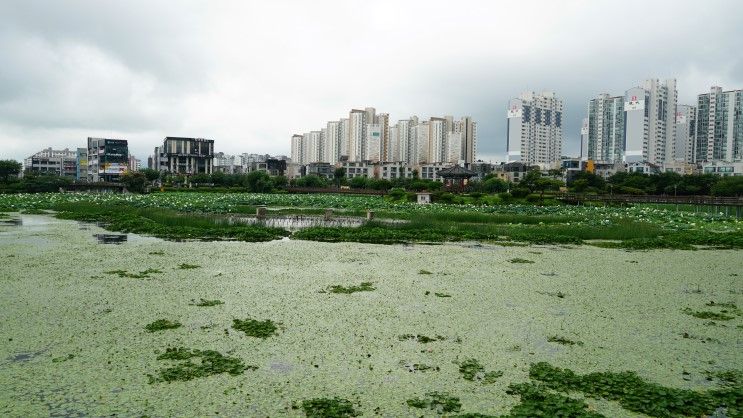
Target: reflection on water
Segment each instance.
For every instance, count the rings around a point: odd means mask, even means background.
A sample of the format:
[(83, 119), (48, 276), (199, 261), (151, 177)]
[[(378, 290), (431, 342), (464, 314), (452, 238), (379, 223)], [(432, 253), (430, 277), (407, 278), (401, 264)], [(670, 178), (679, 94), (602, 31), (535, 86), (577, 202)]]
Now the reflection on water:
[(96, 237), (99, 244), (121, 244), (127, 241), (127, 234), (93, 234), (94, 237)]
[(15, 226), (22, 226), (23, 222), (21, 218), (19, 217), (20, 218), (0, 219), (0, 225)]

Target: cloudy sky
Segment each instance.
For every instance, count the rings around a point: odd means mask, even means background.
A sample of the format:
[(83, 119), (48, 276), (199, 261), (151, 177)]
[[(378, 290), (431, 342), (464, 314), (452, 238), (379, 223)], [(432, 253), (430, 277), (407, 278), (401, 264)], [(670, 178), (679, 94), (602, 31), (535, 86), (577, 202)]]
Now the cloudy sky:
[(743, 89), (743, 1), (616, 1), (466, 1), (215, 1), (128, 0), (124, 1), (3, 0), (0, 6), (0, 158), (21, 159), (45, 147), (68, 148), (83, 146), (88, 135), (129, 139), (131, 153), (144, 159), (166, 135), (214, 138), (216, 151), (288, 154), (291, 134), (322, 128), (326, 121), (347, 115), (350, 108), (372, 106), (395, 120), (417, 116), (472, 115), (479, 124), (478, 158), (500, 160), (505, 153), (506, 101), (526, 90), (552, 90), (565, 100), (565, 154), (578, 154), (578, 132), (589, 98), (603, 92), (619, 94), (649, 78), (677, 78), (681, 103), (693, 104), (696, 96), (715, 84), (727, 89)]

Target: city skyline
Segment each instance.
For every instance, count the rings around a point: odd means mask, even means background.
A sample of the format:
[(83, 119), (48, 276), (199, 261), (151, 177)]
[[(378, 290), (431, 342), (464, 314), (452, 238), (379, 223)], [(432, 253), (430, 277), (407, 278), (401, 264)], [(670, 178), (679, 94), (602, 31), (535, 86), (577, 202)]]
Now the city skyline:
[[(164, 3), (124, 3), (11, 1), (0, 4), (0, 50), (8, 63), (0, 71), (0, 137), (4, 158), (24, 159), (40, 149), (73, 147), (89, 135), (128, 139), (132, 154), (145, 159), (154, 143), (169, 135), (212, 138), (218, 142), (217, 151), (233, 154), (244, 152), (290, 154), (287, 138), (333, 116), (370, 103), (392, 115), (468, 115), (478, 122), (478, 159), (506, 161), (506, 120), (503, 116), (510, 100), (525, 91), (552, 91), (564, 101), (563, 154), (578, 156), (581, 123), (590, 100), (602, 93), (617, 95), (647, 79), (677, 79), (678, 104), (696, 106), (697, 95), (708, 93), (711, 86), (739, 90), (743, 84), (743, 62), (734, 42), (743, 36), (737, 17), (743, 14), (742, 3), (713, 1), (700, 8), (692, 2), (613, 3), (605, 2), (524, 2), (518, 5), (465, 2), (458, 8), (436, 7), (429, 2), (381, 3), (363, 14), (354, 13), (363, 3), (249, 5), (226, 2), (210, 8), (199, 2), (187, 3), (175, 13)], [(326, 52), (343, 49), (346, 59), (329, 60)], [(699, 32), (697, 21), (715, 21), (715, 25)], [(520, 15), (528, 15), (531, 29), (525, 33)], [(601, 30), (608, 21), (616, 22), (618, 31)], [(281, 15), (281, 25), (267, 25)]]

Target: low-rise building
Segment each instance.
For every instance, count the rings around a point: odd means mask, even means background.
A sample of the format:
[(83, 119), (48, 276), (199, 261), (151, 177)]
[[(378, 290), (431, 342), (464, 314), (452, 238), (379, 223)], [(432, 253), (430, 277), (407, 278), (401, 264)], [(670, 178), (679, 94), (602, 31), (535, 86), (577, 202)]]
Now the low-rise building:
[(196, 138), (172, 137), (165, 137), (162, 150), (165, 158), (165, 170), (172, 174), (183, 174), (187, 175), (200, 174), (211, 174), (213, 170), (214, 146), (214, 140), (210, 139)]
[(24, 172), (29, 173), (52, 174), (60, 176), (67, 176), (76, 178), (78, 169), (77, 159), (77, 152), (66, 148), (62, 150), (55, 150), (50, 147), (36, 153), (24, 160)]
[(702, 173), (707, 174), (712, 174), (722, 176), (743, 176), (743, 162), (734, 162), (714, 161), (716, 162), (704, 163), (702, 167)]
[(88, 181), (93, 182), (117, 182), (122, 174), (128, 170), (129, 159), (128, 144), (127, 140), (104, 138), (97, 138), (89, 137), (87, 140), (88, 145), (87, 149), (88, 155)]

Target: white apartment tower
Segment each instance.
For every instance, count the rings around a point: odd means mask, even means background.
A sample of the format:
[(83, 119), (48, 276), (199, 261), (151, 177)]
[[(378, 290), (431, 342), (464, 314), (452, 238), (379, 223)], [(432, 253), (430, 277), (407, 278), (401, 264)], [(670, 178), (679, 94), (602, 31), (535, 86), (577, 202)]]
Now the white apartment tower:
[(588, 160), (588, 151), (589, 129), (589, 118), (584, 118), (582, 121), (580, 136), (581, 145), (580, 152), (580, 158), (582, 162)]
[(477, 125), (470, 116), (465, 116), (460, 119), (460, 121), (454, 122), (454, 132), (461, 132), (461, 159), (465, 163), (469, 164), (474, 162), (476, 158)]
[(300, 164), (304, 164), (303, 151), (303, 135), (293, 134), (291, 140), (291, 159), (293, 163)]
[(719, 87), (711, 87), (710, 93), (698, 95), (697, 103), (695, 161), (700, 162), (712, 162), (716, 161), (735, 162), (743, 161), (743, 90), (724, 91)]
[(532, 92), (525, 92), (518, 98), (510, 100), (507, 115), (508, 120), (507, 131), (507, 142), (508, 162), (519, 161), (529, 164), (552, 165), (560, 161), (563, 140), (562, 125), (563, 102), (552, 92), (544, 92), (539, 94)]
[(690, 163), (694, 162), (694, 136), (696, 128), (696, 107), (687, 105), (678, 105), (676, 115), (675, 140), (673, 146), (672, 160), (678, 162), (683, 162)]
[(601, 94), (596, 98), (590, 100), (588, 108), (586, 154), (587, 159), (604, 162), (623, 162), (625, 149), (624, 120), (624, 96), (611, 96), (607, 94)]
[(340, 159), (341, 151), (341, 125), (340, 121), (329, 121), (325, 129), (324, 148), (324, 161), (333, 164), (337, 163)]
[(365, 160), (366, 142), (367, 111), (354, 109), (349, 112), (348, 143), (348, 160), (353, 162)]
[(448, 134), (446, 119), (442, 118), (432, 117), (428, 124), (429, 130), (428, 139), (429, 143), (428, 150), (427, 163), (435, 163), (444, 162), (446, 159), (447, 148), (446, 144), (447, 132)]

